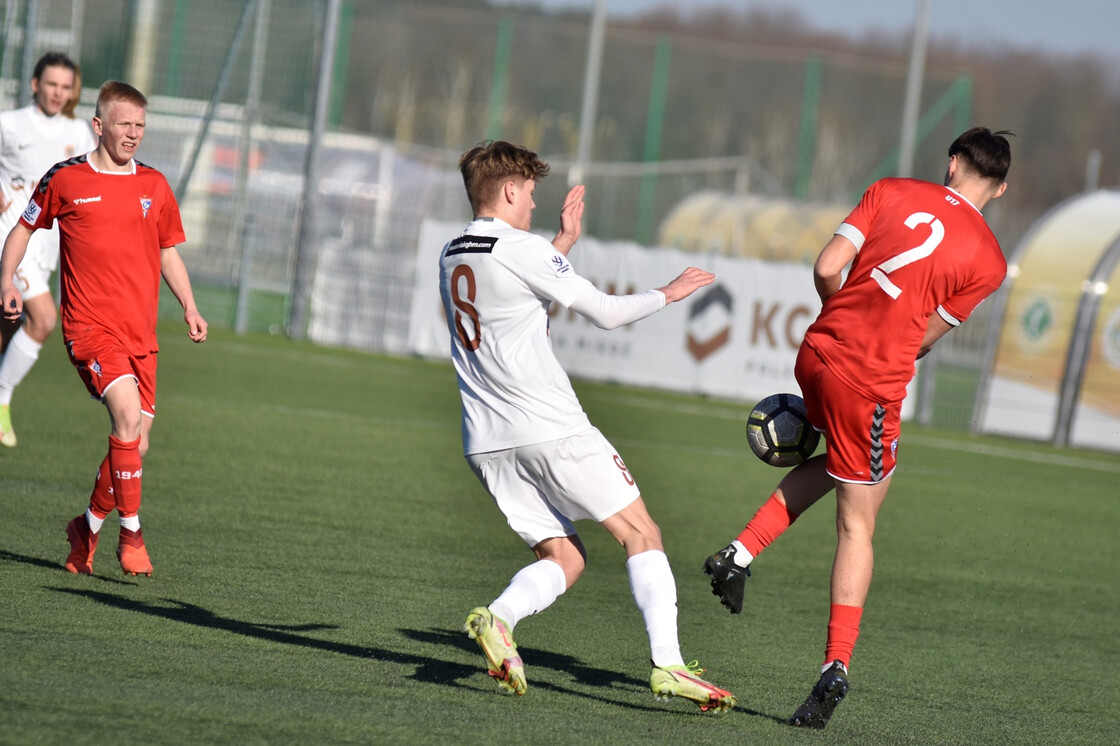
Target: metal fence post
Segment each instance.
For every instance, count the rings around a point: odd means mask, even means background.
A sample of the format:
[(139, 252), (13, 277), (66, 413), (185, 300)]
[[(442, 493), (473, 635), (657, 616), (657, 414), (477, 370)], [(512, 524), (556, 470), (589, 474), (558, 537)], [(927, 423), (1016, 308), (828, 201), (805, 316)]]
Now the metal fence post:
[(317, 204), (319, 200), (318, 189), (321, 143), (330, 106), (330, 92), (341, 11), (341, 0), (328, 0), (322, 42), (318, 62), (315, 103), (310, 136), (305, 162), (302, 197), (297, 220), (298, 226), (295, 267), (287, 332), (290, 339), (303, 341), (307, 332), (307, 318), (319, 249), (315, 221)]
[(264, 73), (268, 23), (270, 15), (270, 0), (258, 0), (247, 100), (244, 107), (238, 164), (234, 186), (234, 215), (227, 246), (231, 253), (235, 248), (232, 243), (240, 241), (241, 270), (239, 279), (234, 331), (243, 335), (248, 329), (252, 254), (249, 228), (252, 221), (247, 219), (249, 198), (249, 175), (253, 145), (253, 128), (259, 116), (262, 81)]
[(248, 24), (256, 5), (256, 0), (248, 0), (244, 8), (211, 98), (184, 170), (175, 189), (176, 200), (184, 202), (190, 179), (213, 120), (226, 88)]
[(39, 13), (39, 0), (26, 0), (23, 30), (23, 43), (17, 99), (19, 107), (25, 107), (31, 103), (31, 94), (29, 82), (33, 73), (36, 59), (35, 54), (35, 40), (37, 36)]

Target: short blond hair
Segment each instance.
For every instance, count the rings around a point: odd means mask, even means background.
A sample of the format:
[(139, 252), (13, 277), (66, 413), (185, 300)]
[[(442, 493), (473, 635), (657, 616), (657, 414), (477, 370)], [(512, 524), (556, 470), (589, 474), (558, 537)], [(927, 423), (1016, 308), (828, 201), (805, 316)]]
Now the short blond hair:
[(146, 98), (138, 89), (122, 81), (110, 80), (103, 84), (100, 89), (94, 116), (101, 117), (104, 110), (110, 103), (117, 101), (124, 101), (146, 109), (148, 102)]

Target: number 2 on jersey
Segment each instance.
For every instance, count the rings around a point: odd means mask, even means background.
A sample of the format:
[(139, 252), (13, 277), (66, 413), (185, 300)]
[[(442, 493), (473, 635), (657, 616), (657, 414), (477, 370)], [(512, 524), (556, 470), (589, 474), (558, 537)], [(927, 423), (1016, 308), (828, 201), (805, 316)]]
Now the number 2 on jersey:
[[(450, 282), (450, 289), (452, 301), (458, 310), (454, 317), (455, 327), (460, 341), (467, 350), (473, 352), (477, 350), (480, 344), (481, 328), (477, 309), (474, 305), (476, 289), (476, 281), (472, 268), (467, 265), (457, 265), (452, 272)], [(471, 319), (474, 332), (473, 337), (466, 329), (463, 322), (464, 314)], [(466, 297), (460, 296), (460, 281), (464, 277), (466, 281)]]
[(904, 221), (906, 226), (912, 230), (921, 225), (929, 225), (931, 230), (930, 234), (924, 242), (916, 247), (902, 252), (874, 268), (871, 272), (871, 276), (888, 295), (896, 300), (903, 291), (887, 277), (890, 273), (902, 267), (930, 256), (944, 238), (945, 232), (943, 223), (933, 215), (925, 212), (917, 212), (912, 214)]

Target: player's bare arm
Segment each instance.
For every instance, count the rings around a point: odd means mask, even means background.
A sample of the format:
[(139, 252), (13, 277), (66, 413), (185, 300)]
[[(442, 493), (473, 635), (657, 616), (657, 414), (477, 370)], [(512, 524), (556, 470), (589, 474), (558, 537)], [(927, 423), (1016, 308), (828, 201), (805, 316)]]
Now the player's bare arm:
[(14, 285), (14, 274), (24, 257), (32, 232), (18, 222), (12, 229), (5, 241), (0, 261), (0, 302), (3, 306), (3, 314), (6, 319), (13, 321), (19, 319), (23, 311), (23, 297)]
[(700, 288), (711, 284), (715, 280), (715, 275), (699, 268), (689, 267), (676, 278), (667, 285), (658, 289), (665, 295), (666, 305), (684, 299)]
[(577, 241), (581, 234), (582, 217), (584, 210), (584, 203), (585, 185), (576, 185), (569, 191), (561, 211), (561, 228), (552, 242), (552, 246), (558, 251), (566, 256)]
[(930, 352), (936, 341), (949, 331), (954, 327), (943, 319), (937, 312), (930, 316), (917, 358), (920, 359)]
[(161, 273), (165, 282), (184, 310), (184, 319), (188, 327), (188, 336), (194, 343), (200, 343), (206, 340), (208, 327), (207, 323), (198, 310), (195, 303), (187, 269), (180, 255), (175, 247), (169, 247), (161, 250)]
[(842, 284), (844, 268), (850, 263), (857, 253), (856, 246), (846, 237), (839, 235), (834, 235), (821, 252), (814, 265), (814, 284), (822, 303), (838, 291)]

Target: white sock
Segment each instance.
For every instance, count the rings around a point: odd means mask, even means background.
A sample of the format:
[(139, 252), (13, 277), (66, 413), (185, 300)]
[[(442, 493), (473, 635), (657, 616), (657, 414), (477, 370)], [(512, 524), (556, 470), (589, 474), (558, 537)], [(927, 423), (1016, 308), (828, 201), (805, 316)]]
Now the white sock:
[(540, 560), (521, 569), (511, 580), (509, 584), (499, 597), (488, 606), (489, 610), (507, 624), (511, 631), (521, 619), (536, 614), (550, 606), (566, 589), (566, 578), (560, 565), (550, 560)]
[(0, 405), (10, 404), (13, 390), (20, 383), (37, 360), (42, 344), (33, 340), (21, 326), (12, 338), (0, 366)]
[(737, 566), (744, 568), (748, 566), (753, 561), (754, 557), (737, 538), (730, 543), (735, 547), (735, 552), (733, 556), (733, 560)]
[(662, 667), (684, 664), (679, 645), (677, 621), (677, 596), (674, 578), (666, 554), (659, 550), (651, 550), (630, 557), (626, 564), (633, 596), (644, 620), (650, 643), (651, 658), (655, 666)]
[(101, 529), (105, 519), (96, 517), (89, 509), (86, 510), (85, 517), (91, 533), (97, 534)]
[(127, 529), (131, 531), (136, 531), (140, 530), (140, 522), (138, 514), (126, 517), (122, 515), (119, 519), (121, 528)]

